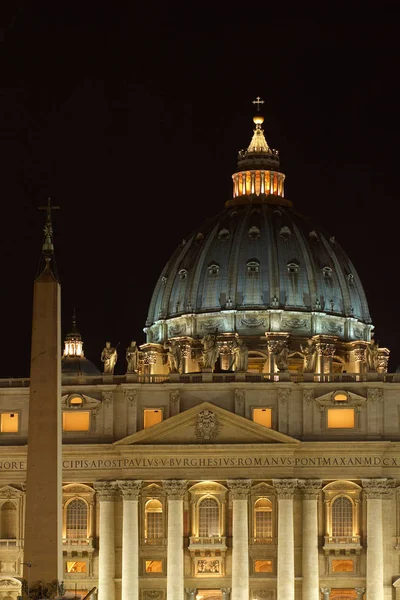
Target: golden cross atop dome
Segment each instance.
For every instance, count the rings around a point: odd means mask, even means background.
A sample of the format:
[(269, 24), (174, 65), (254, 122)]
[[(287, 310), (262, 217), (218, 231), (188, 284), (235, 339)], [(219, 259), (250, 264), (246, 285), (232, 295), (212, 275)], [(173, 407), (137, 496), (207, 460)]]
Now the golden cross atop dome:
[(252, 103), (256, 105), (257, 105), (257, 112), (260, 112), (260, 105), (265, 103), (264, 102), (260, 97), (257, 97)]

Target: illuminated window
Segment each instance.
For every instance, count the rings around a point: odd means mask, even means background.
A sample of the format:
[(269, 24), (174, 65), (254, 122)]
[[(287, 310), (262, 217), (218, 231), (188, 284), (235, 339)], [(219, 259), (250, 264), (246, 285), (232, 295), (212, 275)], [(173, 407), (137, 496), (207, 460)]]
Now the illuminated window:
[(204, 537), (219, 536), (219, 504), (215, 498), (207, 497), (209, 498), (203, 498), (199, 503), (198, 509), (199, 513), (199, 537)]
[(16, 539), (17, 525), (17, 510), (16, 506), (13, 502), (7, 501), (2, 504), (0, 511), (0, 539)]
[(331, 566), (332, 564), (332, 572), (336, 573), (341, 572), (354, 572), (354, 561), (350, 560), (332, 559)]
[(287, 264), (287, 269), (290, 274), (297, 274), (299, 270), (299, 265), (296, 261), (292, 261)]
[(87, 538), (88, 520), (88, 511), (87, 504), (84, 500), (76, 498), (70, 501), (67, 506), (66, 511), (66, 535), (67, 539), (83, 539)]
[(271, 428), (272, 426), (272, 409), (270, 408), (254, 408), (253, 411), (253, 421), (266, 427)]
[(163, 572), (162, 565), (162, 561), (160, 560), (146, 560), (145, 563), (145, 572), (148, 573), (161, 573)]
[(259, 261), (255, 260), (251, 260), (246, 263), (247, 268), (247, 273), (250, 275), (254, 275), (259, 273), (259, 269), (260, 265)]
[(272, 505), (271, 501), (266, 498), (260, 498), (255, 502), (254, 507), (254, 537), (258, 539), (272, 538)]
[(348, 399), (348, 394), (345, 392), (335, 392), (332, 397), (332, 400), (336, 402), (347, 402), (349, 398)]
[(217, 263), (210, 263), (208, 267), (208, 271), (209, 275), (216, 275), (219, 273), (220, 267)]
[(163, 514), (162, 504), (159, 500), (155, 499), (149, 499), (145, 506), (145, 539), (159, 539), (163, 537)]
[(63, 431), (70, 432), (80, 432), (89, 431), (90, 423), (90, 411), (75, 411), (77, 412), (63, 411)]
[(355, 412), (353, 408), (342, 408), (338, 409), (334, 408), (332, 409), (328, 409), (328, 419), (327, 424), (328, 428), (333, 429), (350, 429), (354, 428), (355, 424)]
[(144, 412), (144, 428), (147, 428), (159, 423), (163, 420), (163, 414), (161, 409), (145, 409)]
[(272, 560), (255, 560), (254, 563), (254, 572), (257, 573), (272, 573), (273, 571), (273, 565)]
[(74, 407), (79, 407), (83, 405), (83, 398), (80, 396), (71, 396), (68, 400), (68, 402), (69, 406)]
[(225, 240), (229, 239), (230, 233), (228, 229), (224, 228), (222, 229), (221, 229), (218, 235), (218, 237), (221, 241), (225, 241)]
[(87, 571), (87, 567), (86, 562), (82, 561), (67, 561), (66, 565), (67, 567), (67, 573), (86, 573)]
[(332, 537), (351, 537), (353, 534), (353, 505), (350, 499), (344, 496), (339, 496), (333, 500), (331, 509), (332, 521)]
[(248, 233), (248, 237), (251, 239), (258, 239), (260, 236), (260, 230), (258, 227), (254, 226), (253, 226), (249, 229)]
[(19, 430), (19, 414), (15, 412), (2, 412), (1, 415), (1, 420), (0, 427), (2, 433), (17, 433)]
[(280, 235), (283, 239), (287, 240), (291, 238), (291, 231), (289, 227), (285, 226), (283, 226), (280, 230)]

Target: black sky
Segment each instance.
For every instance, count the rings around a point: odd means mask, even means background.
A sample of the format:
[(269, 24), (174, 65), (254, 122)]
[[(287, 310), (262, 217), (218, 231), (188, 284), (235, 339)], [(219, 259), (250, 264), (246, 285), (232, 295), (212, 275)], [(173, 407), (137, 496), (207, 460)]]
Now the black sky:
[[(365, 8), (353, 17), (347, 14), (294, 15), (282, 3), (274, 14), (272, 5), (253, 4), (248, 19), (231, 11), (198, 5), (196, 13), (165, 3), (138, 10), (131, 3), (83, 4), (12, 2), (0, 9), (0, 105), (2, 317), (1, 377), (29, 375), (32, 286), (41, 251), (43, 216), (37, 209), (50, 196), (61, 208), (54, 221), (57, 263), (62, 285), (63, 336), (69, 329), (74, 304), (87, 357), (100, 366), (99, 355), (106, 339), (124, 349), (131, 339), (144, 343), (144, 326), (151, 295), (161, 269), (178, 243), (207, 217), (219, 212), (231, 194), (231, 174), (235, 171), (237, 150), (248, 145), (252, 134), (253, 99), (259, 94), (264, 100), (265, 132), (269, 144), (280, 150), (282, 170), (286, 173), (286, 195), (300, 212), (312, 216), (339, 241), (354, 262), (364, 284), (379, 345), (391, 348), (390, 371), (400, 365), (398, 244), (400, 236), (398, 198), (399, 144), (398, 41), (396, 4), (381, 5), (379, 15)], [(115, 372), (124, 373), (123, 352)]]

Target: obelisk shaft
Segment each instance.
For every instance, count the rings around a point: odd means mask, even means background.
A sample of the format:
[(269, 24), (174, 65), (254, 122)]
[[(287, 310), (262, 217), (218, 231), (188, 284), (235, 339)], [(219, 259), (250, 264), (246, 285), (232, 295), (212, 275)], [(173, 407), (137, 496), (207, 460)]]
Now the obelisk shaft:
[(62, 574), (62, 441), (61, 418), (61, 367), (60, 286), (48, 263), (34, 283), (30, 383), (27, 466), (26, 508), (24, 548), (24, 563), (30, 563), (24, 565), (24, 578), (33, 583), (39, 580), (46, 582), (63, 579)]

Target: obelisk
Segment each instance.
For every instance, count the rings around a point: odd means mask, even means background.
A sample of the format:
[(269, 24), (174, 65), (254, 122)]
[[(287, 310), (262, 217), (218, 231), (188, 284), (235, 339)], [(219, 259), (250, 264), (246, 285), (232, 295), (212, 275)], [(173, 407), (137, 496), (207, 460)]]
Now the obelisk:
[(41, 265), (34, 283), (30, 375), (30, 387), (27, 462), (26, 505), (24, 547), (24, 578), (32, 583), (40, 580), (47, 583), (55, 580), (62, 581), (62, 441), (61, 418), (61, 343), (60, 286), (55, 268), (51, 211), (56, 207), (52, 207), (49, 200), (46, 209), (46, 220)]

